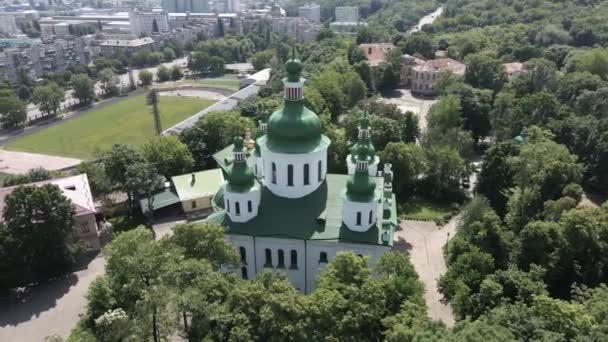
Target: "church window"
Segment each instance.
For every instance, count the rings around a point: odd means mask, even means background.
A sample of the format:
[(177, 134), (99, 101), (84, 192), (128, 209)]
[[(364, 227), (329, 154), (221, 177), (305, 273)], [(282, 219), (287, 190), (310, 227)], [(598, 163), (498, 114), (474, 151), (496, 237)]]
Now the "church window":
[(230, 212), (230, 201), (228, 200), (226, 200), (226, 209), (229, 214)]
[(248, 276), (247, 267), (243, 266), (241, 269), (242, 277), (242, 279), (248, 279)]
[(192, 201), (191, 204), (191, 208), (194, 209), (197, 207), (196, 201)]
[(319, 263), (326, 263), (328, 262), (327, 253), (325, 252), (320, 252), (319, 261)]
[(243, 246), (239, 247), (239, 251), (241, 263), (246, 265), (247, 264), (246, 257), (246, 251), (245, 247), (241, 247)]
[(271, 250), (267, 248), (266, 250), (265, 248), (265, 262), (264, 267), (272, 267), (272, 255)]
[(248, 212), (251, 213), (252, 211), (252, 201), (248, 201)]
[(281, 249), (279, 249), (278, 252), (278, 263), (277, 268), (285, 268), (284, 257), (284, 251)]
[(308, 185), (310, 184), (309, 175), (309, 164), (304, 164), (303, 173), (304, 181), (303, 179), (304, 185)]
[(240, 204), (239, 202), (235, 202), (235, 212), (238, 217), (240, 214)]
[(373, 212), (374, 211), (370, 210), (369, 215), (369, 222), (367, 223), (371, 224), (372, 222), (373, 216)]
[(322, 161), (319, 161), (318, 164), (318, 181), (321, 182), (322, 180)]
[(276, 172), (276, 164), (273, 162), (271, 166), (272, 170), (272, 180), (271, 180), (273, 184), (275, 184), (277, 183)]
[(362, 216), (361, 212), (357, 212), (356, 217), (356, 225), (361, 225)]
[(255, 174), (258, 175), (258, 168), (257, 164), (254, 166), (255, 170)]
[(293, 165), (291, 164), (289, 164), (287, 168), (287, 179), (288, 177), (287, 184), (288, 186), (292, 186), (294, 185), (293, 178)]
[(297, 269), (298, 267), (298, 262), (297, 251), (295, 250), (291, 250), (290, 254), (291, 260), (290, 269)]

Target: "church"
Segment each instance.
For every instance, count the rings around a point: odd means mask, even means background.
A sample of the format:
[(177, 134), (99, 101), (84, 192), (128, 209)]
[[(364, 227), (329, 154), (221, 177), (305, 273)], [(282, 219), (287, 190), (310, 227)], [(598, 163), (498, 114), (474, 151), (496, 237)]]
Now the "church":
[(302, 63), (294, 56), (286, 64), (287, 76), (284, 80), (284, 105), (269, 117), (268, 122), (260, 124), (260, 133), (256, 139), (235, 137), (233, 144), (213, 156), (224, 172), (225, 181), (212, 200), (214, 212), (205, 220), (226, 227), (227, 238), (240, 255), (240, 267), (236, 270), (243, 279), (251, 279), (265, 269), (284, 272), (296, 289), (309, 294), (314, 288), (316, 276), (339, 251), (348, 250), (362, 256), (368, 256), (371, 264), (392, 248), (394, 231), (398, 223), (395, 197), (392, 190), (392, 173), (390, 164), (385, 164), (383, 172), (378, 172), (379, 159), (370, 140), (369, 118), (365, 114), (359, 124), (358, 140), (347, 157), (348, 175), (327, 174), (328, 149), (331, 143), (330, 139), (321, 133), (321, 122), (317, 115), (304, 105), (304, 81), (301, 77)]

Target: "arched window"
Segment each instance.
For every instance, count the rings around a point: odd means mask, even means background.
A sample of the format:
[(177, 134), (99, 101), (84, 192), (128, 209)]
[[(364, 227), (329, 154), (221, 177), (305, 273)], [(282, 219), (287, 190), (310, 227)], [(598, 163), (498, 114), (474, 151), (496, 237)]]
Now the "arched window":
[(297, 251), (295, 250), (291, 250), (290, 254), (291, 260), (290, 269), (297, 269), (298, 267), (298, 262)]
[(308, 185), (310, 184), (309, 173), (309, 164), (304, 164), (303, 169), (303, 181), (304, 185)]
[[(248, 212), (251, 213), (252, 211), (252, 202), (250, 199), (247, 204), (248, 206)], [(370, 215), (370, 219), (371, 221), (371, 217)], [(371, 211), (370, 214), (371, 216)]]
[(372, 222), (373, 216), (373, 212), (374, 211), (370, 210), (369, 215), (369, 222), (367, 223), (371, 224)]
[(272, 255), (271, 250), (267, 248), (266, 250), (265, 248), (265, 262), (264, 267), (272, 267)]
[(243, 266), (242, 268), (241, 266), (242, 279), (248, 279), (248, 276), (247, 267)]
[(226, 200), (226, 209), (229, 214), (230, 212), (230, 201), (228, 200)]
[(362, 216), (361, 212), (357, 212), (356, 221), (356, 225), (361, 225)]
[(246, 249), (244, 247), (240, 247), (239, 250), (240, 257), (241, 263), (246, 265), (247, 264), (246, 257)]
[(319, 263), (326, 263), (328, 262), (327, 253), (325, 252), (320, 252), (319, 261)]
[(319, 161), (318, 164), (318, 181), (321, 182), (323, 178), (322, 177), (322, 161)]
[(258, 167), (256, 163), (254, 167), (255, 169), (255, 174), (258, 175)]
[(235, 214), (238, 216), (240, 216), (240, 204), (239, 202), (235, 202)]
[(287, 168), (287, 184), (288, 186), (292, 186), (294, 185), (293, 178), (293, 170), (294, 172), (293, 165), (291, 164), (289, 164)]
[(277, 268), (285, 268), (284, 257), (284, 251), (281, 249), (279, 249), (278, 252), (278, 261)]
[(274, 185), (275, 184), (277, 183), (276, 170), (276, 165), (273, 161), (271, 165), (271, 170), (272, 174), (271, 177), (271, 181)]

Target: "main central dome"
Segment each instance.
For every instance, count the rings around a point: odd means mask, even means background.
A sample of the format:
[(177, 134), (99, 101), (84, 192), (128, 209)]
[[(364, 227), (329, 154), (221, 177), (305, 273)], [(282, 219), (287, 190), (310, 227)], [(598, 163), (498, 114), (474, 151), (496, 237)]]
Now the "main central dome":
[(305, 153), (314, 150), (322, 143), (321, 124), (319, 117), (312, 111), (304, 106), (303, 87), (304, 80), (300, 77), (302, 68), (301, 61), (294, 56), (286, 63), (287, 77), (284, 81), (285, 85), (284, 96), (284, 105), (270, 116), (267, 125), (267, 143), (269, 148), (274, 151), (285, 153)]

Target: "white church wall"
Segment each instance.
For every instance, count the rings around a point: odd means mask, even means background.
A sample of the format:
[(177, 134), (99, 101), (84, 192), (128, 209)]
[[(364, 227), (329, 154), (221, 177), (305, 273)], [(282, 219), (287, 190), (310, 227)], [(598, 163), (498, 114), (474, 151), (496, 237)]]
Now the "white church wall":
[[(294, 287), (303, 292), (305, 291), (306, 278), (305, 271), (305, 245), (303, 240), (273, 238), (255, 237), (256, 263), (258, 273), (267, 268), (276, 272), (284, 272)], [(291, 251), (295, 251), (297, 258), (297, 265), (291, 265)], [(266, 264), (266, 249), (269, 249), (271, 253), (271, 266)], [(283, 250), (284, 260), (283, 267), (279, 267), (279, 251)]]
[[(261, 198), (261, 190), (259, 186), (256, 186), (248, 192), (244, 193), (229, 192), (225, 187), (224, 196), (224, 205), (231, 220), (235, 222), (246, 222), (257, 216)], [(249, 209), (249, 201), (251, 201), (251, 212)], [(237, 202), (239, 207), (237, 212)]]
[[(264, 163), (265, 177), (265, 184), (271, 192), (278, 196), (286, 198), (299, 198), (307, 195), (315, 191), (322, 183), (325, 178), (327, 171), (327, 147), (310, 153), (300, 154), (288, 154), (276, 153), (266, 149), (261, 150)], [(288, 165), (293, 165), (293, 186), (288, 186)], [(304, 165), (309, 164), (309, 185), (304, 185)], [(273, 182), (272, 167), (273, 162), (276, 166), (276, 184)], [(321, 161), (321, 178), (318, 174), (318, 165)]]
[[(376, 201), (374, 200), (370, 202), (357, 202), (349, 201), (345, 196), (343, 199), (342, 220), (349, 229), (356, 232), (364, 232), (374, 225), (377, 219), (377, 209), (378, 205)], [(357, 222), (358, 213), (360, 213), (360, 222)], [(370, 219), (370, 212), (371, 214), (371, 222)]]

